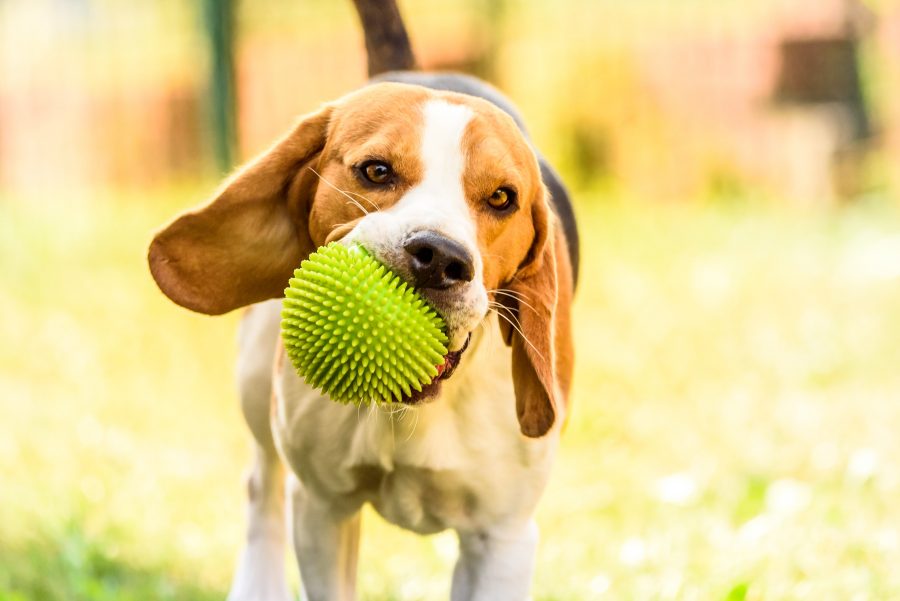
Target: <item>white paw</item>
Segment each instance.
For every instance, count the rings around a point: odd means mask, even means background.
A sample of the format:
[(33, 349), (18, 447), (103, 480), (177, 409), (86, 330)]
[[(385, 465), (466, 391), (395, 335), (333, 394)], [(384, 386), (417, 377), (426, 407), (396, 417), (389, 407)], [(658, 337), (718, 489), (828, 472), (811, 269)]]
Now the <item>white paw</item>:
[(234, 580), (227, 601), (295, 601), (295, 597), (290, 593), (285, 577), (285, 559), (281, 545), (263, 544), (249, 544), (243, 551), (239, 560)]

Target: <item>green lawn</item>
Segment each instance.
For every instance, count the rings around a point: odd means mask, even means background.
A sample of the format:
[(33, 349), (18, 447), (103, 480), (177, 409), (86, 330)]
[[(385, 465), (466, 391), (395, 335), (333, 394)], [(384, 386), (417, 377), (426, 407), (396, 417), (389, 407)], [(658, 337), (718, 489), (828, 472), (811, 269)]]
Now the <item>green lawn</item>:
[[(638, 599), (900, 599), (900, 213), (876, 205), (821, 213), (787, 213), (758, 208), (603, 204), (598, 196), (582, 203), (583, 261), (576, 311), (578, 359), (573, 414), (552, 481), (538, 515), (543, 532), (534, 589), (537, 600)], [(232, 383), (236, 316), (211, 319), (180, 310), (159, 295), (145, 267), (143, 252), (153, 229), (196, 195), (182, 193), (78, 202), (0, 200), (0, 600), (198, 600), (224, 597), (243, 533), (242, 475), (250, 454)], [(369, 512), (365, 516), (360, 578), (361, 598), (380, 601), (446, 599), (455, 551), (450, 533), (424, 539), (400, 532)]]

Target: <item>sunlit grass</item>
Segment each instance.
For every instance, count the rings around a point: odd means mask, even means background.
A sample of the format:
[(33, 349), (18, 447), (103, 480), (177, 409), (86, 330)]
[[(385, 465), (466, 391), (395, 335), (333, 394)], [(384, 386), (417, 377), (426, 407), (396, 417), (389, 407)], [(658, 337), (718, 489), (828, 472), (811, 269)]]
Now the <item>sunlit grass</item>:
[[(578, 360), (572, 417), (551, 484), (539, 512), (542, 536), (535, 586), (536, 599), (797, 599), (891, 598), (900, 595), (900, 436), (900, 215), (885, 207), (862, 207), (825, 214), (783, 214), (754, 209), (604, 204), (590, 197), (582, 204), (583, 264), (576, 312)], [(225, 595), (243, 531), (242, 474), (250, 454), (232, 383), (236, 316), (211, 319), (176, 308), (159, 294), (145, 269), (144, 250), (153, 229), (196, 196), (181, 193), (118, 200), (77, 207), (0, 200), (0, 524), (0, 599), (207, 599)], [(452, 534), (421, 538), (400, 532), (370, 512), (365, 515), (360, 581), (364, 599), (446, 599), (454, 551)]]

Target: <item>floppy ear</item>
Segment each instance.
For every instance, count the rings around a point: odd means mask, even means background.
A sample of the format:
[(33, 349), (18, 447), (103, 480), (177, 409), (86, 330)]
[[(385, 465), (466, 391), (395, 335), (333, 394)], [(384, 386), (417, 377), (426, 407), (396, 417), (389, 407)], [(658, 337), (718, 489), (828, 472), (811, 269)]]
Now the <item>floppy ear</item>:
[(570, 327), (570, 307), (572, 296), (572, 277), (569, 257), (563, 232), (555, 217), (544, 207), (535, 209), (535, 242), (526, 262), (507, 286), (519, 300), (506, 298), (503, 303), (512, 322), (516, 324), (516, 329), (501, 319), (501, 331), (507, 344), (512, 347), (512, 372), (516, 401), (517, 415), (522, 433), (529, 437), (540, 437), (548, 432), (561, 412), (565, 411), (571, 380), (573, 357)]
[(316, 178), (308, 177), (303, 167), (316, 160), (325, 144), (331, 107), (326, 107), (303, 118), (292, 132), (230, 178), (209, 204), (183, 214), (155, 235), (149, 249), (148, 258), (151, 272), (159, 287), (171, 300), (191, 310), (213, 315), (221, 314), (242, 306), (282, 295), (293, 270), (314, 248), (308, 229), (309, 206), (316, 187)]

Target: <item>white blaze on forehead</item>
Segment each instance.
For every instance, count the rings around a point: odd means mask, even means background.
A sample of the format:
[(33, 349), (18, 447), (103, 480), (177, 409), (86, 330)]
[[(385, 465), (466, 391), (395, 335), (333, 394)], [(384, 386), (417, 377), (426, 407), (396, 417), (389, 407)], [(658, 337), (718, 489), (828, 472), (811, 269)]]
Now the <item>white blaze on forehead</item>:
[(474, 114), (469, 107), (433, 100), (426, 103), (423, 108), (424, 120), (421, 149), (421, 154), (425, 170), (425, 175), (422, 185), (436, 186), (448, 192), (454, 192), (456, 196), (463, 196), (462, 177), (464, 166), (464, 157), (462, 147), (462, 139), (466, 128)]
[(475, 225), (466, 200), (463, 184), (463, 175), (466, 157), (463, 148), (463, 139), (466, 129), (475, 114), (469, 107), (440, 100), (432, 100), (425, 103), (422, 109), (424, 118), (421, 136), (420, 154), (424, 170), (424, 176), (421, 182), (407, 193), (396, 207), (399, 212), (415, 213), (417, 217), (412, 224), (418, 229), (431, 229), (447, 236), (468, 247), (473, 256), (477, 253)]

